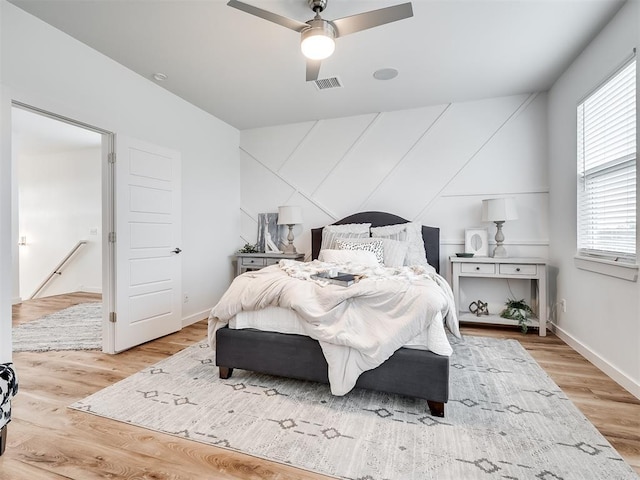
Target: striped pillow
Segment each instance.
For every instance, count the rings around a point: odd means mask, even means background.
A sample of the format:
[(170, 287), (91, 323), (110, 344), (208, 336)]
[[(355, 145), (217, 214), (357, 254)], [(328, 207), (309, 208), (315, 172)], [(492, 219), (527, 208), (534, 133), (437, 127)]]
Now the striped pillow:
[(322, 229), (322, 236), (321, 249), (336, 249), (336, 239), (366, 238), (370, 238), (370, 231), (371, 223), (363, 223), (361, 224), (327, 225)]
[(428, 266), (427, 255), (424, 244), (424, 240), (422, 236), (422, 225), (417, 222), (408, 222), (408, 223), (379, 227), (371, 228), (372, 237), (377, 238), (386, 238), (401, 241), (406, 241), (409, 245), (406, 257), (404, 263), (406, 265), (417, 265)]

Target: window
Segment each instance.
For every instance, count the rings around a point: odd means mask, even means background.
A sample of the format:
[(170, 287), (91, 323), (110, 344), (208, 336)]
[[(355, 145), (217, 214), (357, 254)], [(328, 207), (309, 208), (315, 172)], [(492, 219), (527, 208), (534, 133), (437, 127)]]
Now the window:
[(636, 62), (634, 58), (577, 106), (578, 228), (578, 255), (597, 257), (618, 262), (635, 263), (636, 255)]

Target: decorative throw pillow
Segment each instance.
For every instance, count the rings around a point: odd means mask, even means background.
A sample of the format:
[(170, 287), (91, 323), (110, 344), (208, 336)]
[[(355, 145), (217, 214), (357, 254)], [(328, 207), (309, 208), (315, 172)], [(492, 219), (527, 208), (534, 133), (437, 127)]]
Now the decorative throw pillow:
[(382, 241), (383, 245), (383, 264), (387, 267), (399, 267), (403, 266), (407, 253), (409, 245), (408, 242), (393, 240), (386, 238), (354, 238), (354, 239), (347, 240), (352, 243), (369, 243)]
[(337, 238), (336, 243), (338, 249), (343, 250), (360, 250), (372, 252), (374, 253), (379, 264), (382, 265), (384, 264), (384, 259), (383, 242), (380, 240), (368, 242), (363, 242), (345, 241)]
[(320, 251), (318, 260), (322, 262), (342, 264), (345, 263), (351, 263), (367, 267), (375, 267), (380, 266), (376, 256), (373, 252), (361, 250), (346, 250), (326, 249)]
[(323, 228), (322, 235), (321, 249), (336, 249), (336, 245), (335, 242), (337, 238), (349, 239), (354, 238), (370, 238), (370, 231), (371, 223), (362, 223), (360, 224), (328, 225)]
[(401, 241), (384, 238), (380, 238), (383, 242), (384, 256), (384, 265), (388, 267), (400, 267), (404, 265), (407, 254), (408, 253), (409, 243), (405, 241)]
[(373, 238), (386, 238), (399, 241), (404, 241), (408, 242), (408, 248), (404, 263), (404, 265), (417, 265), (428, 266), (427, 255), (424, 245), (424, 240), (422, 236), (422, 225), (417, 222), (408, 222), (408, 223), (379, 227), (371, 228), (371, 233)]

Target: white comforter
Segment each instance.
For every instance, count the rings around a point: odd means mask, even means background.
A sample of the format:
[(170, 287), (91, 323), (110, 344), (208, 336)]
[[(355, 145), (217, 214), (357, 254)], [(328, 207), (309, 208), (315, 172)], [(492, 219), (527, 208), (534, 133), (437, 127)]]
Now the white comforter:
[[(315, 261), (306, 263), (283, 259), (279, 264), (238, 276), (216, 306), (212, 309), (209, 319), (209, 337), (211, 345), (215, 350), (215, 331), (228, 323), (230, 319), (242, 310), (256, 310), (271, 306), (276, 306), (293, 309), (304, 321), (302, 325), (309, 336), (319, 341), (329, 367), (328, 373), (332, 394), (343, 395), (352, 390), (360, 373), (378, 367), (397, 350), (424, 329), (428, 329), (429, 349), (437, 354), (448, 356), (453, 352), (445, 334), (444, 323), (455, 336), (460, 337), (451, 288), (443, 278), (435, 273), (419, 266), (395, 268), (371, 268), (350, 264), (338, 265)], [(366, 276), (356, 284), (346, 287), (309, 279), (310, 275), (326, 269), (337, 269), (342, 272), (360, 273)]]

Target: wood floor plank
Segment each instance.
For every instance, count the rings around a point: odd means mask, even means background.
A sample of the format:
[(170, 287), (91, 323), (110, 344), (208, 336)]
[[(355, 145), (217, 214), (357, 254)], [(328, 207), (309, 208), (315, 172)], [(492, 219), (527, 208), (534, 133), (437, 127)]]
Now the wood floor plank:
[[(14, 361), (19, 374), (20, 392), (13, 402), (13, 422), (9, 425), (8, 444), (5, 454), (0, 459), (0, 480), (47, 479), (91, 480), (100, 478), (177, 480), (190, 479), (235, 479), (320, 480), (328, 477), (231, 451), (152, 431), (66, 408), (71, 404), (199, 341), (206, 339), (207, 323), (203, 320), (180, 331), (116, 355), (108, 355), (98, 351), (36, 352), (14, 353)], [(462, 327), (463, 334), (515, 339), (521, 343), (582, 412), (601, 432), (640, 475), (640, 402), (555, 336), (539, 337), (534, 330), (523, 336), (517, 328), (491, 327), (474, 325)], [(14, 312), (14, 324), (30, 320), (36, 313), (45, 314), (79, 299), (66, 298)]]

